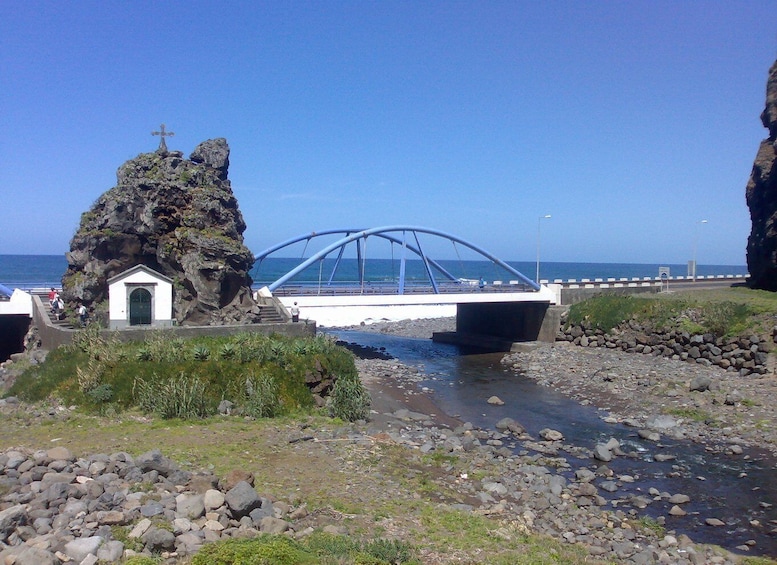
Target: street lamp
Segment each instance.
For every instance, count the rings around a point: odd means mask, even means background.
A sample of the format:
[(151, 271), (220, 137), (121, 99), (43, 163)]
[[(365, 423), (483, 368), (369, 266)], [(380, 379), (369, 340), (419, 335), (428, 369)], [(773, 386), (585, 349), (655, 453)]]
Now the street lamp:
[(540, 278), (540, 236), (541, 222), (543, 219), (547, 219), (552, 218), (550, 214), (538, 217), (537, 243), (537, 249), (536, 272), (536, 277), (535, 281), (539, 284)]
[(699, 225), (708, 223), (708, 219), (704, 219), (699, 221), (695, 225), (694, 242), (693, 249), (693, 254), (692, 267), (693, 271), (692, 275), (693, 277), (693, 281), (696, 282), (697, 272), (697, 252), (699, 236)]

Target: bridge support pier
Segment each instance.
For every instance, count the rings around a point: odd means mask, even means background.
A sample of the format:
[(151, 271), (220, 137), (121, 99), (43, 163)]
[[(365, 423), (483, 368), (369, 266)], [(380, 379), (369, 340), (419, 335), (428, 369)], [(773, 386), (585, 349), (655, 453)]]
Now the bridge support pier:
[(462, 303), (457, 305), (456, 333), (434, 334), (435, 341), (468, 345), (509, 352), (515, 342), (554, 342), (560, 326), (562, 308), (543, 303), (531, 302), (509, 302), (507, 303)]

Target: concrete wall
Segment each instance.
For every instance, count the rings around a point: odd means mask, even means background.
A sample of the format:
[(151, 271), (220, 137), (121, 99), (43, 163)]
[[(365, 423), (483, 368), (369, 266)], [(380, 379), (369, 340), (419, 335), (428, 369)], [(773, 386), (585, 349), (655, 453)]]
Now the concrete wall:
[(479, 303), (459, 304), (457, 308), (457, 321), (456, 332), (463, 334), (477, 334), (491, 336), (510, 341), (537, 341), (554, 342), (560, 323), (561, 309), (550, 306), (546, 303), (522, 302), (524, 303)]
[[(144, 340), (149, 331), (163, 331), (172, 338), (177, 337), (187, 338), (206, 335), (211, 336), (224, 336), (247, 332), (269, 335), (274, 333), (294, 337), (315, 337), (317, 329), (314, 321), (309, 322), (269, 324), (259, 324), (228, 326), (178, 326), (161, 329), (151, 328), (142, 329), (102, 330), (103, 337), (108, 338), (115, 336), (123, 342)], [(77, 330), (55, 326), (51, 322), (47, 315), (41, 297), (36, 295), (33, 299), (35, 307), (33, 311), (33, 320), (38, 329), (43, 349), (52, 350), (60, 346), (72, 343), (73, 337)]]

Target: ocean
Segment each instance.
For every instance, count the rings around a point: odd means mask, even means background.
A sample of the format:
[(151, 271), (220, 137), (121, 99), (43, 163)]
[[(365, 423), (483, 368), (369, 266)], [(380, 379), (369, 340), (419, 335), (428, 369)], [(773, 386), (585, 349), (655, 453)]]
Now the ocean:
[[(670, 277), (688, 276), (687, 265), (622, 263), (548, 262), (542, 262), (540, 278), (547, 281), (576, 279), (586, 279), (630, 278), (659, 277), (659, 267), (669, 268)], [(0, 284), (10, 287), (33, 288), (59, 286), (67, 265), (64, 255), (0, 255)], [(456, 278), (476, 280), (483, 278), (487, 281), (502, 280), (506, 282), (515, 279), (513, 275), (489, 261), (460, 260), (439, 260), (439, 264)], [(260, 264), (256, 264), (251, 272), (255, 288), (270, 284), (302, 262), (300, 258), (267, 258)], [(400, 272), (399, 260), (383, 259), (369, 259), (364, 266), (364, 281), (385, 283), (398, 280)], [(318, 264), (301, 273), (293, 279), (293, 283), (307, 283), (328, 282), (336, 262), (334, 258)], [(359, 281), (359, 265), (356, 259), (342, 259), (332, 281), (342, 284)], [(747, 267), (743, 265), (707, 265), (699, 264), (697, 270), (698, 276), (733, 275), (743, 275), (747, 273)], [(408, 282), (428, 280), (421, 260), (408, 260), (405, 277)], [(536, 262), (505, 262), (531, 280), (536, 276)], [(444, 279), (435, 271), (436, 280)]]

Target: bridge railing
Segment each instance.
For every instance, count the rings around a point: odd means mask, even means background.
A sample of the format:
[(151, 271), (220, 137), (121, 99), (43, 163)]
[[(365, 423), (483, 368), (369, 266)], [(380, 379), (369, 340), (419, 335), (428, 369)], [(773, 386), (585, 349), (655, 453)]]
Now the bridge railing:
[[(272, 292), (276, 296), (292, 296), (309, 295), (332, 296), (375, 295), (399, 295), (399, 289), (395, 283), (365, 282), (362, 286), (357, 282), (322, 285), (311, 283), (286, 284)], [(438, 293), (445, 294), (484, 292), (492, 293), (499, 292), (534, 292), (529, 286), (515, 281), (503, 282), (497, 281), (481, 286), (475, 281), (462, 283), (438, 283)], [(403, 294), (434, 294), (433, 286), (426, 284), (406, 284)]]

